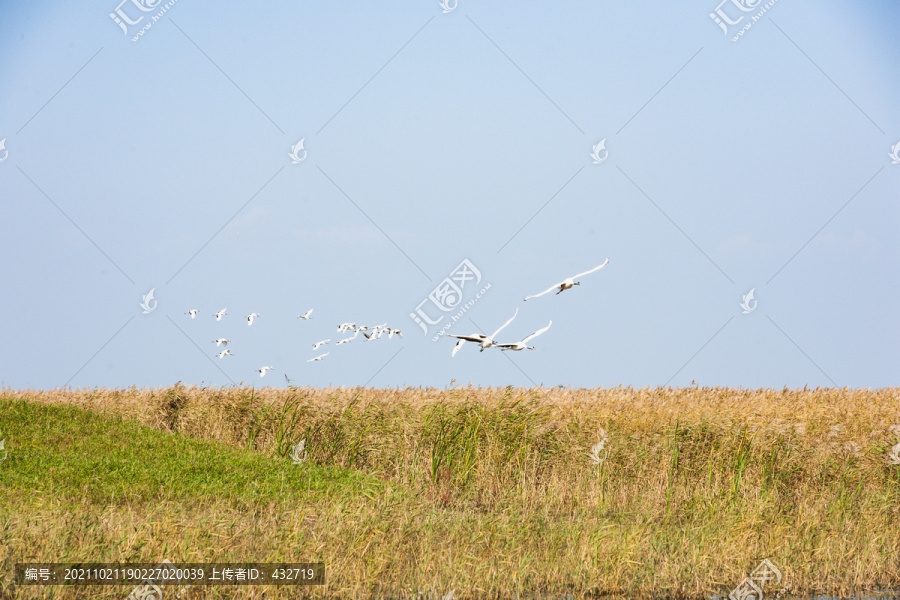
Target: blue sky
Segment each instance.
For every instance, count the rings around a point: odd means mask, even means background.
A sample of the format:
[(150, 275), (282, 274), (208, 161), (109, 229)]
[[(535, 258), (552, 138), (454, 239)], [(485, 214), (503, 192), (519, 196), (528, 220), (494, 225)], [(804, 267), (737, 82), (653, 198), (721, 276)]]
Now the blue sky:
[[(0, 250), (2, 257), (0, 384), (10, 387), (164, 386), (174, 383), (284, 385), (285, 373), (299, 385), (443, 386), (456, 384), (577, 387), (682, 385), (882, 387), (896, 385), (900, 362), (898, 259), (900, 168), (888, 155), (900, 139), (900, 13), (895, 2), (872, 2), (863, 11), (850, 3), (777, 0), (734, 42), (731, 38), (768, 3), (650, 3), (575, 2), (560, 6), (534, 2), (458, 3), (446, 14), (437, 1), (388, 3), (276, 2), (264, 7), (177, 0), (134, 42), (133, 37), (166, 3), (121, 3), (0, 3), (0, 140)], [(538, 348), (515, 353), (465, 347), (451, 359), (454, 340), (432, 337), (460, 308), (475, 300), (447, 333), (491, 332), (520, 310), (499, 341), (516, 341), (553, 321), (550, 330), (531, 342)], [(427, 298), (466, 259), (482, 276), (465, 284), (459, 307), (445, 313)], [(312, 348), (319, 339), (341, 340), (335, 326), (345, 321), (403, 329), (403, 337)], [(523, 302), (524, 297), (605, 261), (611, 262), (572, 290)], [(419, 308), (442, 322), (423, 333), (411, 316)], [(217, 337), (227, 337), (234, 356), (215, 358)], [(725, 32), (709, 17), (717, 8), (735, 24)], [(117, 10), (136, 24), (120, 28), (109, 15)], [(146, 315), (139, 304), (152, 288), (156, 302)], [(291, 148), (303, 139), (302, 161), (292, 165)], [(597, 165), (589, 154), (602, 139), (606, 146)], [(222, 307), (231, 313), (219, 323), (212, 316)], [(263, 364), (276, 367), (263, 378), (255, 373)], [(752, 288), (751, 313), (740, 302)], [(244, 315), (262, 315), (248, 328)], [(295, 319), (312, 307), (312, 320)]]

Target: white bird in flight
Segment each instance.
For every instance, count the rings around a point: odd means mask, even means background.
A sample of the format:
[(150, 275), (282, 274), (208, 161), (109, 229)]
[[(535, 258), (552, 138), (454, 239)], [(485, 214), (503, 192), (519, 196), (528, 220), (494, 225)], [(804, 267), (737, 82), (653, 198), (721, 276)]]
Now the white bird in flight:
[(221, 359), (228, 355), (233, 355), (229, 349), (225, 349), (225, 350), (217, 354), (216, 356)]
[(552, 319), (545, 328), (540, 329), (518, 342), (510, 343), (497, 344), (502, 351), (509, 350), (520, 351), (526, 348), (534, 351), (535, 347), (526, 345), (532, 339), (540, 335), (548, 330), (552, 324)]
[(355, 331), (357, 332), (351, 337), (343, 339), (336, 343), (336, 345), (340, 345), (346, 343), (348, 343), (353, 340), (358, 336), (359, 331)]
[(307, 362), (319, 361), (329, 354), (328, 352), (308, 360)]
[(326, 339), (318, 342), (313, 345), (313, 349), (316, 350), (321, 346), (330, 342), (331, 341), (330, 339)]
[(382, 324), (368, 327), (367, 328), (371, 333), (364, 333), (368, 341), (369, 340), (380, 338), (383, 333), (387, 330), (386, 323)]
[(461, 335), (454, 335), (448, 334), (448, 337), (456, 338), (460, 340), (455, 346), (450, 356), (453, 357), (463, 345), (467, 341), (480, 343), (480, 351), (498, 344), (493, 340), (502, 330), (514, 320), (518, 312), (517, 308), (515, 314), (502, 326), (489, 336), (483, 334)]
[(381, 337), (382, 331), (376, 327), (371, 329), (371, 332), (362, 332), (368, 342), (377, 339)]
[(608, 257), (604, 263), (588, 271), (578, 274), (550, 287), (546, 290), (538, 294), (524, 297), (525, 302), (526, 301), (531, 298), (535, 298), (543, 295), (555, 289), (559, 290), (556, 295), (576, 285), (581, 285), (581, 283), (574, 280), (598, 270), (608, 264), (609, 260)]
[(268, 366), (264, 366), (257, 370), (257, 371), (260, 375), (260, 377), (263, 377), (266, 373), (266, 372), (270, 370), (274, 370), (274, 367)]
[(307, 320), (310, 319), (310, 316), (313, 311), (313, 309), (309, 309), (304, 315), (301, 315), (296, 318), (301, 319)]
[(202, 310), (196, 309), (191, 309), (191, 310), (184, 314), (189, 314), (192, 319), (196, 317), (196, 315)]
[(342, 332), (350, 329), (354, 329), (356, 327), (355, 323), (351, 323), (347, 322), (349, 323), (344, 323), (339, 325), (337, 330), (339, 331), (337, 332)]
[(396, 334), (400, 337), (402, 337), (402, 332), (403, 331), (394, 329), (388, 328), (388, 336), (390, 340), (394, 334)]
[(336, 343), (336, 345), (340, 345), (342, 344), (351, 342), (354, 338), (345, 338)]
[(220, 338), (212, 341), (218, 346), (224, 345), (227, 346), (227, 344), (231, 341), (224, 338)]
[(251, 313), (251, 314), (247, 316), (248, 324), (248, 326), (251, 326), (253, 322), (254, 318), (258, 317), (261, 315), (257, 313)]
[(217, 321), (221, 321), (222, 316), (227, 315), (226, 309), (223, 308), (223, 309), (214, 314)]

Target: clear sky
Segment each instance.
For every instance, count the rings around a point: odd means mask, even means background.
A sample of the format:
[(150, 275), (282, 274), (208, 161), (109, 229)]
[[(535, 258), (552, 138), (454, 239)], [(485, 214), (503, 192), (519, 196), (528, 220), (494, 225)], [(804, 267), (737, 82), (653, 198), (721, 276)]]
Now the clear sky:
[[(677, 385), (882, 387), (897, 385), (900, 362), (900, 204), (900, 166), (889, 157), (900, 137), (900, 10), (896, 1), (866, 3), (733, 0), (671, 3), (546, 2), (331, 2), (215, 3), (196, 0), (103, 2), (0, 2), (0, 276), (0, 385), (18, 388), (199, 384), (297, 385), (444, 386), (451, 384), (588, 387)], [(451, 359), (454, 340), (434, 335), (465, 307), (447, 334), (490, 333), (519, 311), (498, 341), (516, 341), (553, 321), (550, 330), (530, 342), (538, 349), (508, 352), (466, 345)], [(344, 321), (402, 329), (404, 336), (336, 345)], [(610, 263), (570, 291), (522, 300), (608, 259)], [(475, 270), (456, 296), (436, 294), (465, 259)], [(233, 356), (215, 359), (217, 337), (230, 339)], [(418, 310), (438, 323), (423, 331), (411, 316)], [(263, 379), (255, 370), (275, 366)], [(310, 321), (295, 318), (313, 308)], [(333, 340), (315, 352), (313, 342)]]

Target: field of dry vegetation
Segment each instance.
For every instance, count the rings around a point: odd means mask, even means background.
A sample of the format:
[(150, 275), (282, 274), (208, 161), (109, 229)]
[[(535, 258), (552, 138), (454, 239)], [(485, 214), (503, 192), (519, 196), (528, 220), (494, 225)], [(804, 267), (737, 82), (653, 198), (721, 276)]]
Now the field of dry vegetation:
[[(765, 590), (769, 599), (784, 585), (801, 594), (900, 589), (900, 468), (888, 456), (900, 439), (900, 389), (749, 390), (721, 388), (523, 389), (202, 388), (178, 386), (166, 389), (0, 390), (0, 432), (9, 455), (0, 467), (0, 598), (125, 598), (131, 590), (121, 587), (76, 588), (12, 586), (13, 565), (24, 561), (219, 562), (324, 562), (327, 584), (316, 587), (190, 588), (181, 598), (440, 598), (455, 589), (454, 599), (563, 597), (702, 598), (728, 594), (765, 558), (784, 575), (780, 585)], [(55, 435), (51, 406), (134, 424), (122, 441), (97, 419), (76, 434)], [(65, 462), (36, 474), (28, 470), (46, 443)], [(133, 446), (149, 450), (118, 462), (102, 454)], [(288, 455), (299, 440), (306, 440), (307, 460), (295, 465)], [(168, 481), (159, 460), (178, 460)], [(239, 479), (247, 469), (261, 478)]]

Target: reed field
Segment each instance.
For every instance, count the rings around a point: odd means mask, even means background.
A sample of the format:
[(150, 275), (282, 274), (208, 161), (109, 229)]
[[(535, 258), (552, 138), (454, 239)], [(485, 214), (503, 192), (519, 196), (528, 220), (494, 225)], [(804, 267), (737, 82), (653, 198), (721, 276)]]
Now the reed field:
[[(900, 461), (894, 448), (900, 441), (900, 390), (679, 388), (473, 388), (432, 389), (187, 387), (180, 384), (166, 389), (0, 390), (0, 434), (7, 456), (0, 466), (0, 598), (126, 598), (134, 586), (32, 586), (13, 583), (16, 562), (321, 562), (326, 566), (324, 586), (197, 586), (181, 591), (180, 599), (397, 598), (511, 599), (518, 598), (724, 598), (766, 558), (782, 572), (782, 582), (764, 589), (767, 600), (789, 586), (788, 596), (846, 595), (865, 590), (900, 590)], [(304, 439), (305, 459), (291, 459), (292, 449)]]

